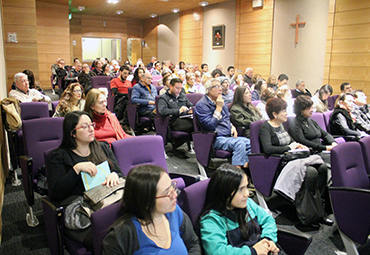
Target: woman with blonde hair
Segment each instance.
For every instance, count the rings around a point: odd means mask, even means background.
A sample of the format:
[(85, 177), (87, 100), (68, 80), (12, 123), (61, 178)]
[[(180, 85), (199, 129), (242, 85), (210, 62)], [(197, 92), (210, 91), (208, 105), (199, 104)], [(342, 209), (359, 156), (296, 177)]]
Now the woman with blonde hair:
[(277, 97), (282, 99), (287, 102), (287, 110), (288, 116), (295, 116), (295, 114), (293, 110), (293, 108), (294, 100), (293, 102), (291, 91), (287, 85), (283, 85), (277, 89)]
[(72, 83), (65, 89), (60, 99), (59, 103), (53, 116), (54, 117), (63, 117), (69, 113), (70, 112), (79, 110), (80, 111), (84, 110), (85, 103), (83, 89), (82, 85), (78, 83)]
[(242, 86), (244, 84), (243, 77), (243, 73), (242, 71), (238, 69), (239, 70), (236, 70), (234, 74), (233, 79), (235, 82), (235, 87), (234, 85), (233, 90), (235, 90), (238, 86)]
[(120, 124), (117, 118), (114, 114), (106, 109), (107, 103), (106, 94), (102, 91), (98, 89), (91, 89), (86, 97), (86, 101), (84, 111), (87, 112), (92, 119), (96, 124), (95, 129), (95, 136), (98, 141), (104, 141), (110, 144), (114, 141), (121, 139), (126, 138), (131, 136), (125, 133)]

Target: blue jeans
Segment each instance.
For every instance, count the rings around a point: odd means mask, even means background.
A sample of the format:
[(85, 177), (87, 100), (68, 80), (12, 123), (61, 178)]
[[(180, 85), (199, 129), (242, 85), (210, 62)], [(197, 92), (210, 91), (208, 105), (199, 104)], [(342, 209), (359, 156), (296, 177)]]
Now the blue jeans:
[(247, 162), (249, 162), (248, 156), (251, 152), (250, 140), (248, 138), (244, 137), (239, 137), (235, 138), (233, 137), (229, 137), (217, 136), (214, 145), (214, 149), (219, 150), (224, 150), (231, 151), (233, 155), (232, 158), (232, 165), (236, 165), (243, 166)]

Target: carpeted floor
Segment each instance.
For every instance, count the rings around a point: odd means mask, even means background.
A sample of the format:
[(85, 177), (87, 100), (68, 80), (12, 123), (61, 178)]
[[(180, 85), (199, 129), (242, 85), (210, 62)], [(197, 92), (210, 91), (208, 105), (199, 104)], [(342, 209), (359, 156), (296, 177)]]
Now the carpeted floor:
[[(41, 203), (41, 196), (35, 193), (35, 199), (34, 212), (40, 223), (37, 227), (33, 228), (28, 227), (25, 220), (28, 209), (23, 189), (23, 186), (13, 187), (9, 178), (6, 185), (3, 212), (3, 223), (2, 242), (0, 248), (0, 254), (9, 255), (33, 255), (50, 254), (48, 249)], [(334, 255), (339, 250), (344, 251), (343, 245), (338, 232), (335, 226), (328, 226), (322, 225), (318, 231), (306, 232), (313, 235), (313, 241), (305, 255)], [(167, 161), (169, 172), (181, 172), (194, 174), (198, 174), (197, 165), (195, 155), (190, 155), (184, 152), (185, 145), (179, 148), (181, 149), (174, 151), (170, 145), (166, 145), (166, 152), (169, 157)], [(296, 217), (282, 213), (277, 218), (277, 223), (287, 228), (295, 229), (293, 225), (296, 221)], [(215, 160), (213, 165), (217, 166), (225, 162), (224, 160)], [(53, 100), (57, 100), (57, 95), (51, 95)], [(52, 93), (46, 93), (49, 95)], [(208, 174), (212, 174), (210, 171)]]

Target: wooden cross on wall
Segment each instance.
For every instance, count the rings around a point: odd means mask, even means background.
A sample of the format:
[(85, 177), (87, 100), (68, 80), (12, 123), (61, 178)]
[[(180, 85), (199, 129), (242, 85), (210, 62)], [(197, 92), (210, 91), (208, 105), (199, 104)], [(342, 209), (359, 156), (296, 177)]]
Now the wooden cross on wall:
[(300, 15), (297, 15), (296, 19), (296, 23), (291, 23), (290, 25), (294, 27), (295, 27), (295, 43), (298, 44), (298, 40), (299, 28), (301, 26), (305, 26), (306, 22), (299, 22), (299, 19)]

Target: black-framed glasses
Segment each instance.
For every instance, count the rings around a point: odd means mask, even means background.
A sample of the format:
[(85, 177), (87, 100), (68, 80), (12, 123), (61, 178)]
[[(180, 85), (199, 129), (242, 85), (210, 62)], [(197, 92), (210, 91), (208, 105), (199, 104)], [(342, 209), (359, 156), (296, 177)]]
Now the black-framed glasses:
[(94, 122), (90, 123), (82, 123), (80, 127), (77, 127), (73, 130), (76, 130), (81, 129), (86, 130), (90, 127), (96, 128), (94, 127), (96, 127), (96, 123)]
[(173, 199), (175, 196), (175, 194), (179, 195), (180, 191), (177, 187), (177, 181), (173, 180), (172, 182), (171, 180), (171, 185), (170, 190), (169, 190), (167, 195), (160, 196), (154, 197), (157, 199), (164, 198), (168, 198), (166, 197)]

